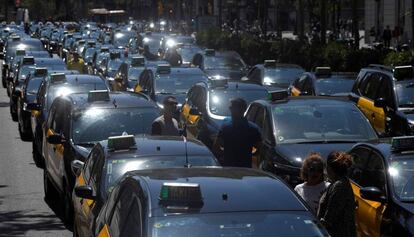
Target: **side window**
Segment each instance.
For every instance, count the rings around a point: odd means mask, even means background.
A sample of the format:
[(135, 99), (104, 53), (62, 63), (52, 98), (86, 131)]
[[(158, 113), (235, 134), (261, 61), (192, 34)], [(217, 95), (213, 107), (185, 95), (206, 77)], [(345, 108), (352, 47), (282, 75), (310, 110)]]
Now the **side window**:
[(261, 130), (262, 132), (263, 130), (263, 128), (265, 116), (265, 110), (264, 108), (260, 106), (258, 109), (257, 116), (255, 118), (254, 122)]
[(251, 122), (255, 122), (254, 120), (256, 116), (259, 106), (255, 104), (252, 104), (247, 112), (246, 116), (247, 120)]
[(89, 180), (91, 176), (93, 169), (94, 165), (96, 161), (99, 157), (99, 149), (95, 148), (94, 148), (91, 153), (85, 165), (85, 169), (84, 171), (86, 182), (89, 182)]
[(207, 112), (206, 111), (206, 98), (207, 94), (205, 89), (201, 87), (200, 86), (197, 90), (197, 93), (193, 94), (195, 95), (194, 105), (203, 113)]
[(248, 76), (249, 80), (254, 82), (259, 83), (261, 78), (261, 70), (259, 68), (255, 67), (256, 68), (253, 68), (250, 72)]
[(378, 91), (376, 98), (384, 98), (387, 102), (388, 106), (393, 107), (393, 101), (392, 86), (390, 80), (390, 78), (386, 75), (382, 75), (381, 78), (381, 84)]
[(308, 95), (309, 95), (313, 94), (312, 81), (312, 79), (308, 77), (307, 77), (305, 81), (304, 82), (302, 89), (303, 89), (302, 91), (306, 93)]
[(52, 106), (49, 112), (46, 124), (47, 124), (47, 128), (52, 128), (53, 130), (53, 125), (54, 119), (56, 112), (56, 103), (53, 105)]
[(120, 237), (124, 237), (133, 236), (138, 237), (142, 236), (142, 210), (141, 203), (139, 199), (136, 195), (133, 195), (133, 198), (132, 203), (129, 209), (128, 210), (129, 212), (126, 218), (126, 222), (122, 229)]
[(55, 105), (56, 109), (53, 117), (52, 126), (51, 126), (55, 134), (61, 134), (63, 131), (63, 126), (65, 119), (65, 108), (64, 103), (60, 101), (56, 101)]
[(304, 89), (304, 87), (307, 77), (308, 76), (304, 75), (300, 77), (299, 80), (297, 80), (294, 86), (301, 91), (305, 90)]
[(109, 221), (109, 225), (111, 232), (114, 236), (120, 236), (120, 234), (124, 224), (126, 223), (127, 217), (127, 213), (129, 212), (130, 206), (132, 199), (132, 188), (131, 186), (127, 184), (127, 185), (123, 186), (120, 192), (120, 195), (115, 205), (112, 216)]
[(104, 163), (105, 159), (103, 158), (103, 154), (101, 149), (97, 149), (96, 152), (95, 161), (91, 172), (91, 176), (89, 180), (89, 183), (95, 191), (99, 187), (102, 170)]
[(376, 187), (380, 189), (381, 191), (385, 192), (386, 190), (385, 186), (386, 182), (385, 168), (383, 162), (382, 156), (375, 152), (373, 152), (371, 156), (367, 165), (367, 167), (364, 173), (364, 179), (366, 179), (366, 187)]
[(350, 179), (360, 186), (365, 187), (366, 181), (363, 176), (364, 171), (366, 168), (369, 158), (371, 152), (369, 149), (360, 147), (356, 149), (351, 152), (351, 154), (353, 158), (353, 165), (349, 171), (349, 175)]
[(271, 121), (273, 121), (269, 118), (268, 113), (266, 113), (263, 125), (262, 136), (264, 140), (268, 140), (271, 141), (272, 139), (272, 130)]
[[(376, 73), (374, 74), (372, 74), (365, 79), (364, 80), (363, 85), (364, 83), (364, 86), (361, 92), (362, 95), (372, 100), (375, 100), (376, 98), (377, 92), (380, 86), (381, 81), (381, 77), (380, 74)], [(365, 81), (366, 79), (366, 83)]]

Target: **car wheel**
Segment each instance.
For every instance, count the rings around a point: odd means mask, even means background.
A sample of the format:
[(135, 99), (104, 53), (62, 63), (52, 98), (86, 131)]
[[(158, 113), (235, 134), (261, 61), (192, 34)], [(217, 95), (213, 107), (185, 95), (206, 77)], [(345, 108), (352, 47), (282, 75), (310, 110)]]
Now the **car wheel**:
[(16, 111), (13, 111), (13, 109), (10, 103), (10, 113), (13, 121), (16, 122), (18, 121), (18, 116)]
[(8, 88), (7, 87), (6, 81), (4, 75), (2, 78), (2, 84), (4, 88)]
[(63, 197), (63, 215), (65, 224), (70, 227), (73, 226), (74, 221), (74, 213), (72, 204), (71, 191), (70, 192), (68, 186), (65, 181), (64, 184), (63, 190), (65, 190)]
[(33, 141), (32, 144), (32, 151), (33, 159), (35, 163), (35, 165), (39, 168), (40, 168), (44, 169), (45, 167), (44, 159), (38, 149), (36, 143), (35, 145), (35, 141)]
[(51, 182), (48, 176), (46, 169), (45, 169), (43, 174), (44, 184), (44, 193), (46, 201), (53, 201), (57, 199), (58, 195), (58, 194), (55, 188)]

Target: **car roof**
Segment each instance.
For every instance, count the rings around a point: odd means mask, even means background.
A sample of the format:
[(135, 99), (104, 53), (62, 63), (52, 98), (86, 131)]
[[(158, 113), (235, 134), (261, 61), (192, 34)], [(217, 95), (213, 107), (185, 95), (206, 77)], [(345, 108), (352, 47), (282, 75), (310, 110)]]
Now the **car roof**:
[(380, 139), (379, 141), (365, 142), (359, 143), (355, 145), (352, 149), (363, 146), (368, 147), (377, 151), (380, 152), (385, 159), (386, 162), (393, 160), (404, 159), (409, 158), (414, 159), (414, 148), (413, 151), (401, 152), (394, 152), (392, 151), (391, 140), (390, 138), (386, 138), (384, 139)]
[[(201, 142), (195, 139), (187, 139), (187, 145), (185, 145), (183, 138), (178, 136), (153, 136), (147, 135), (141, 134), (143, 135), (136, 135), (135, 140), (137, 149), (124, 150), (124, 151), (111, 152), (111, 157), (114, 158), (121, 159), (126, 156), (130, 157), (132, 155), (138, 157), (147, 156), (145, 157), (158, 156), (165, 156), (184, 155), (193, 156), (197, 155), (214, 157), (208, 148)], [(98, 143), (108, 152), (108, 139)]]
[[(145, 182), (148, 189), (152, 215), (157, 216), (165, 216), (164, 208), (158, 208), (161, 187), (165, 182), (184, 183), (195, 183), (200, 185), (203, 201), (203, 205), (199, 212), (204, 213), (264, 211), (308, 211), (292, 190), (282, 181), (274, 176), (258, 170), (242, 168), (235, 168), (211, 167), (209, 168), (178, 168), (135, 171), (127, 173), (126, 178), (130, 177), (139, 182), (141, 181)], [(226, 195), (226, 200), (222, 200), (224, 195)]]
[(64, 97), (68, 100), (73, 104), (75, 109), (83, 109), (88, 108), (92, 105), (98, 108), (114, 108), (116, 104), (116, 108), (125, 108), (146, 107), (150, 108), (152, 107), (158, 109), (155, 103), (150, 100), (146, 95), (138, 93), (124, 92), (109, 92), (110, 99), (107, 101), (101, 101), (89, 102), (88, 97), (89, 93), (73, 93)]
[(59, 58), (46, 58), (34, 57), (35, 63), (35, 64), (39, 64), (38, 63), (51, 65), (52, 64), (60, 64), (65, 65), (65, 62), (63, 61)]
[(256, 101), (262, 104), (265, 104), (273, 106), (278, 104), (295, 103), (312, 103), (319, 102), (328, 103), (334, 105), (340, 105), (345, 103), (348, 104), (355, 105), (348, 98), (344, 97), (337, 97), (317, 96), (290, 96), (283, 100), (277, 100), (273, 101), (269, 100), (262, 100)]
[(244, 82), (240, 81), (228, 81), (227, 86), (225, 87), (213, 87), (211, 83), (207, 83), (207, 86), (210, 91), (215, 90), (261, 90), (265, 91), (267, 90), (266, 87), (263, 86), (255, 83)]

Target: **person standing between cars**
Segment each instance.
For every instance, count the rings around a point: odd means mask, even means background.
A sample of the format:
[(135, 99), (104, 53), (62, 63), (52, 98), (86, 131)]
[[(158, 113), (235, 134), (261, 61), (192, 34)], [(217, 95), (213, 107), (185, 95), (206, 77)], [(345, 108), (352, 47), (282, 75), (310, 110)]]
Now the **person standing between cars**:
[(328, 177), (332, 184), (328, 187), (326, 191), (322, 196), (320, 202), (317, 216), (325, 227), (330, 235), (333, 237), (356, 237), (355, 216), (355, 210), (356, 206), (353, 191), (349, 180), (347, 177), (348, 170), (352, 164), (352, 159), (350, 155), (344, 152), (333, 151), (328, 155), (327, 162), (327, 171)]
[(383, 32), (383, 37), (385, 49), (386, 48), (388, 49), (390, 47), (390, 43), (392, 38), (392, 33), (390, 29), (390, 27), (391, 26), (387, 25)]
[(79, 72), (80, 73), (84, 74), (85, 72), (85, 67), (83, 59), (80, 58), (78, 53), (77, 52), (73, 52), (72, 55), (73, 56), (72, 59), (69, 60), (67, 65), (69, 70), (75, 70)]
[(182, 65), (182, 57), (178, 52), (176, 48), (175, 47), (171, 49), (171, 50), (166, 57), (166, 59), (170, 64), (173, 67), (178, 67)]
[(224, 153), (221, 160), (222, 166), (243, 167), (252, 167), (252, 151), (253, 147), (259, 148), (261, 144), (261, 132), (257, 126), (249, 121), (243, 116), (247, 108), (247, 104), (245, 100), (241, 98), (231, 99), (230, 104), (231, 120), (222, 126), (218, 134), (214, 147), (216, 154)]
[(300, 175), (304, 183), (297, 185), (294, 190), (305, 200), (314, 212), (316, 214), (318, 210), (319, 202), (322, 195), (326, 190), (331, 183), (325, 181), (324, 170), (324, 161), (319, 153), (310, 153), (304, 161), (301, 170)]
[(177, 120), (174, 117), (174, 115), (177, 110), (177, 105), (178, 103), (175, 97), (171, 96), (167, 96), (163, 101), (163, 115), (155, 119), (152, 124), (152, 135), (167, 136), (180, 136), (180, 134)]

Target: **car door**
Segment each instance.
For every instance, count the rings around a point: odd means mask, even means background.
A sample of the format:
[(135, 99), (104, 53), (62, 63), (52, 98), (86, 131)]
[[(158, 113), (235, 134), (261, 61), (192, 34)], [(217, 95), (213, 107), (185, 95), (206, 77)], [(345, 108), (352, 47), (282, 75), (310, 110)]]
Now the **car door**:
[(196, 105), (197, 93), (199, 90), (199, 86), (193, 86), (188, 92), (186, 101), (182, 107), (182, 119), (185, 123), (187, 131), (187, 135), (189, 135), (193, 137), (196, 137), (198, 131), (197, 130), (196, 124), (200, 116), (196, 115), (191, 115), (189, 111), (193, 108), (198, 110), (197, 106)]
[(360, 189), (366, 187), (376, 187), (386, 193), (386, 180), (385, 167), (381, 155), (367, 147), (359, 147), (351, 151), (354, 163), (350, 170), (350, 175), (351, 185), (354, 193), (356, 204), (356, 226), (359, 237), (365, 237), (380, 236), (380, 227), (382, 222), (382, 218), (386, 205), (382, 204), (383, 203), (363, 199), (360, 194)]
[(363, 80), (360, 87), (359, 91), (361, 95), (358, 100), (357, 104), (358, 106), (369, 120), (378, 133), (385, 133), (385, 114), (383, 108), (379, 108), (374, 106), (375, 99), (377, 99), (378, 91), (381, 85), (381, 81), (382, 75), (379, 73), (373, 73), (367, 75)]
[(49, 173), (53, 173), (53, 167), (52, 169), (53, 164), (52, 164), (54, 157), (53, 158), (56, 149), (54, 145), (47, 142), (47, 138), (48, 136), (53, 134), (52, 127), (53, 121), (56, 113), (57, 107), (54, 103), (50, 109), (48, 118), (47, 119), (45, 127), (45, 133), (42, 137), (43, 156), (45, 160), (46, 169), (47, 169)]

